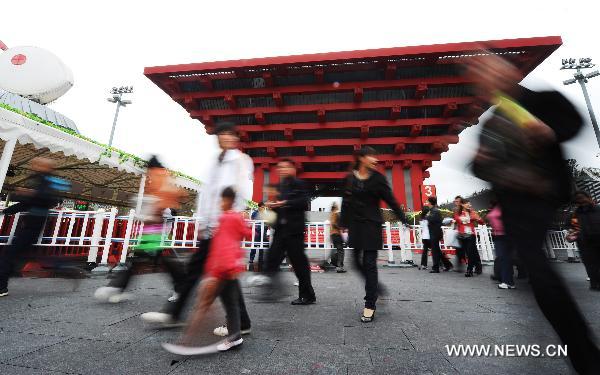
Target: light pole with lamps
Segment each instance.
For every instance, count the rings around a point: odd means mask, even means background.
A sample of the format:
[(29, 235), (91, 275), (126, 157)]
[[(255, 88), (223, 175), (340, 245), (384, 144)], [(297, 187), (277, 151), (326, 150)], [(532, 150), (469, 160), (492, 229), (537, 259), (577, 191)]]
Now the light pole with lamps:
[(600, 72), (597, 70), (584, 75), (581, 69), (588, 69), (596, 66), (591, 62), (592, 58), (580, 58), (578, 61), (572, 57), (568, 59), (562, 59), (562, 65), (561, 69), (575, 69), (574, 78), (563, 81), (564, 85), (569, 85), (578, 82), (581, 86), (588, 110), (598, 144), (600, 148), (600, 132), (587, 89), (586, 84), (590, 78), (600, 76)]
[(129, 104), (133, 104), (131, 100), (123, 100), (122, 98), (123, 94), (129, 93), (133, 93), (133, 86), (122, 86), (118, 88), (114, 86), (111, 90), (112, 97), (106, 100), (112, 103), (117, 103), (116, 110), (113, 122), (113, 124), (108, 145), (109, 149), (112, 146), (114, 134), (118, 117), (120, 107), (124, 107)]

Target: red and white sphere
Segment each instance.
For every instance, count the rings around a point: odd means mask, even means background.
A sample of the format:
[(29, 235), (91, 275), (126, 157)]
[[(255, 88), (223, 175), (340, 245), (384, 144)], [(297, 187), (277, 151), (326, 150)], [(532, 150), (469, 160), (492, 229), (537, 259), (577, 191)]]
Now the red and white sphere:
[(44, 49), (31, 46), (20, 46), (7, 49), (5, 52), (0, 51), (0, 88), (43, 104), (51, 102), (65, 94), (74, 84), (73, 74), (69, 68), (54, 54)]

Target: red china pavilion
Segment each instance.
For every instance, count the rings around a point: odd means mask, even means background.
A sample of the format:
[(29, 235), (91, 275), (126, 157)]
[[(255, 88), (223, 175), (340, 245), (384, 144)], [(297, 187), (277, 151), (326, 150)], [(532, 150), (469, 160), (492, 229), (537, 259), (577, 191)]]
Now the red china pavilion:
[(471, 82), (461, 74), (463, 64), (483, 47), (512, 61), (527, 75), (562, 44), (561, 37), (537, 37), (532, 38), (379, 49), (165, 66), (145, 68), (144, 74), (201, 122), (209, 134), (219, 120), (237, 122), (241, 131), (242, 149), (252, 157), (255, 165), (254, 201), (262, 201), (265, 184), (278, 181), (274, 163), (281, 157), (293, 158), (299, 169), (300, 177), (311, 183), (317, 195), (338, 195), (342, 179), (347, 173), (354, 154), (362, 145), (368, 145), (379, 151), (380, 171), (387, 176), (397, 199), (409, 209), (421, 209), (420, 187), (429, 174), (428, 170), (452, 144), (459, 142), (459, 134), (464, 127), (476, 124), (484, 108), (477, 105)]

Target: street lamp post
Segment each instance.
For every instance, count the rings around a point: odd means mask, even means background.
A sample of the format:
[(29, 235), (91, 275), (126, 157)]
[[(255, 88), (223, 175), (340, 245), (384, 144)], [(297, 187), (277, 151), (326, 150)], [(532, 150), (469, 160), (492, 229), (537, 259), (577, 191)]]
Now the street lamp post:
[(109, 149), (112, 146), (114, 134), (119, 113), (120, 107), (124, 107), (129, 104), (133, 104), (131, 100), (123, 100), (122, 98), (123, 94), (129, 93), (133, 93), (133, 86), (122, 86), (118, 88), (114, 86), (111, 90), (112, 97), (106, 100), (112, 103), (117, 103), (116, 110), (114, 118), (111, 132), (108, 145)]
[(572, 57), (568, 59), (562, 59), (562, 65), (561, 69), (575, 69), (574, 78), (563, 81), (564, 85), (569, 85), (578, 82), (581, 86), (595, 134), (599, 148), (600, 146), (600, 131), (593, 109), (587, 89), (586, 84), (589, 79), (600, 75), (600, 72), (597, 70), (584, 75), (581, 69), (588, 69), (596, 66), (591, 62), (592, 58), (580, 58), (578, 61)]

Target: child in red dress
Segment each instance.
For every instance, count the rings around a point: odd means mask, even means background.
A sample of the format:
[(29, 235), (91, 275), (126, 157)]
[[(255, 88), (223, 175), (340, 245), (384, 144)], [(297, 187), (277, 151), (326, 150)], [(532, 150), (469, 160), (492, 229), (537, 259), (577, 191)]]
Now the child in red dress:
[(188, 320), (187, 327), (180, 340), (180, 345), (162, 344), (166, 350), (173, 353), (183, 355), (192, 355), (208, 353), (214, 351), (207, 347), (192, 347), (192, 341), (200, 329), (208, 310), (216, 298), (220, 297), (226, 311), (229, 336), (221, 343), (214, 348), (218, 351), (226, 351), (243, 343), (240, 332), (240, 314), (237, 276), (245, 271), (245, 264), (241, 241), (245, 238), (252, 238), (251, 228), (245, 222), (241, 213), (232, 210), (235, 194), (233, 188), (225, 188), (222, 193), (222, 214), (219, 219), (219, 225), (213, 237), (205, 267), (206, 276), (199, 285), (198, 297), (194, 311)]

